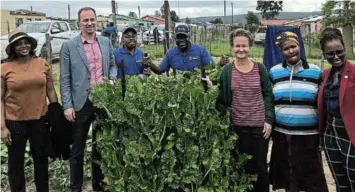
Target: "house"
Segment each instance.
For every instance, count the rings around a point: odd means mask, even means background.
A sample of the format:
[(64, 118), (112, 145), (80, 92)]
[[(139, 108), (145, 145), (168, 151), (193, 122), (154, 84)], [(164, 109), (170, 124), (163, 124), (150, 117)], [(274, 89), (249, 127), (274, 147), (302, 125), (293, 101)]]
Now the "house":
[(272, 25), (283, 25), (285, 23), (289, 22), (289, 20), (277, 19), (270, 19), (266, 20), (260, 20), (260, 24), (263, 26)]
[(317, 16), (301, 21), (301, 33), (304, 35), (308, 35), (310, 33), (316, 33), (321, 31), (322, 27), (322, 22), (323, 16)]
[(20, 25), (25, 22), (31, 21), (35, 21), (46, 20), (46, 14), (44, 13), (33, 11), (22, 9), (12, 10), (0, 10), (1, 14), (1, 35), (5, 35), (16, 28)]
[(165, 19), (158, 17), (150, 15), (145, 15), (147, 16), (142, 17), (142, 20), (150, 21), (154, 23), (155, 25), (164, 24), (165, 24)]

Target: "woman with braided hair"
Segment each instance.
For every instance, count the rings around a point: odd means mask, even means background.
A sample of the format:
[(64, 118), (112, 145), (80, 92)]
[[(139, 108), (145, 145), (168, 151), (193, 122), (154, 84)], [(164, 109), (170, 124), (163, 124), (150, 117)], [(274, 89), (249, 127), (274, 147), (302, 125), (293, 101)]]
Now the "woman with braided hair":
[(275, 110), (275, 126), (272, 138), (273, 143), (271, 155), (270, 168), (270, 182), (273, 186), (273, 190), (282, 189), (292, 192), (306, 191), (307, 192), (328, 192), (327, 186), (323, 169), (321, 162), (321, 154), (319, 150), (320, 139), (317, 127), (317, 93), (321, 80), (322, 70), (316, 65), (309, 63), (305, 60), (300, 58), (300, 48), (298, 36), (295, 33), (287, 31), (282, 33), (277, 37), (276, 44), (280, 49), (285, 59), (284, 62), (273, 67), (269, 72), (273, 83), (273, 90)]
[(319, 132), (323, 135), (326, 158), (330, 169), (334, 178), (337, 192), (355, 192), (355, 102), (353, 101), (355, 98), (355, 65), (353, 65), (346, 59), (346, 55), (344, 43), (341, 32), (337, 29), (333, 28), (326, 28), (322, 33), (320, 44), (325, 58), (332, 67), (324, 71), (322, 78), (323, 82), (320, 88), (318, 96), (318, 117)]

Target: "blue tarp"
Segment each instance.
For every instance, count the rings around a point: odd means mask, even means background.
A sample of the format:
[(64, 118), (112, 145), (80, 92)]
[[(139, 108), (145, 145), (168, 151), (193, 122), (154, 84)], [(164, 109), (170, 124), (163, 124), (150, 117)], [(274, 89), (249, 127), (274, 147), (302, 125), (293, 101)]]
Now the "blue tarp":
[(267, 69), (270, 70), (273, 66), (283, 62), (284, 58), (281, 51), (279, 47), (275, 45), (275, 41), (278, 35), (280, 35), (282, 32), (289, 31), (293, 32), (298, 35), (299, 39), (301, 55), (301, 58), (306, 59), (305, 51), (301, 33), (299, 28), (294, 26), (275, 26), (269, 25), (267, 28), (265, 39), (264, 48), (264, 53), (263, 62)]

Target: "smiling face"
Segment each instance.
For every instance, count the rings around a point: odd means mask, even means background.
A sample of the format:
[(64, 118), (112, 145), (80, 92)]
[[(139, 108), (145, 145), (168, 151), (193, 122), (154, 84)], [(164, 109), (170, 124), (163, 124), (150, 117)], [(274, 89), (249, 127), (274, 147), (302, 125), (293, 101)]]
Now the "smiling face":
[(287, 62), (287, 63), (291, 64), (295, 64), (299, 62), (300, 60), (300, 48), (298, 44), (294, 41), (293, 40), (289, 40), (285, 42), (284, 42), (282, 46), (282, 53), (285, 58)]
[(122, 36), (124, 45), (129, 49), (134, 49), (136, 46), (137, 41), (137, 37), (136, 33), (132, 32), (134, 31), (130, 31), (126, 33)]
[(241, 59), (243, 59), (248, 58), (250, 50), (249, 41), (249, 39), (247, 37), (243, 36), (235, 36), (233, 40), (233, 45), (232, 50), (235, 54), (236, 58)]
[(28, 39), (24, 38), (18, 40), (14, 43), (14, 47), (15, 55), (19, 57), (24, 57), (29, 55), (31, 51), (31, 45)]
[(187, 49), (188, 45), (188, 41), (189, 39), (187, 35), (181, 34), (177, 34), (179, 35), (176, 35), (175, 41), (178, 48), (180, 48), (182, 50)]
[(80, 19), (79, 24), (80, 30), (84, 33), (88, 34), (92, 34), (96, 32), (96, 17), (95, 13), (91, 10), (83, 10), (80, 14)]
[(343, 64), (344, 66), (346, 54), (345, 53), (345, 49), (343, 45), (340, 40), (333, 40), (326, 43), (324, 49), (324, 55), (328, 62), (334, 67), (341, 67)]

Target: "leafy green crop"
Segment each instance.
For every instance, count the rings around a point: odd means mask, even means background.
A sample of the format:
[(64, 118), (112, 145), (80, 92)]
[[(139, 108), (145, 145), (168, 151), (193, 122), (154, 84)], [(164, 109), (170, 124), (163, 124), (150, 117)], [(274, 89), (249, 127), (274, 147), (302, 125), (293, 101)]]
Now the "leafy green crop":
[(125, 100), (122, 101), (120, 80), (114, 86), (107, 83), (93, 87), (91, 98), (96, 107), (105, 109), (108, 117), (97, 119), (96, 123), (101, 125), (103, 132), (98, 136), (97, 143), (102, 156), (101, 166), (109, 184), (108, 189), (112, 191), (141, 192), (180, 191), (245, 191), (251, 187), (250, 183), (255, 177), (244, 173), (242, 167), (250, 157), (244, 154), (239, 156), (238, 160), (233, 157), (237, 136), (229, 131), (230, 120), (229, 116), (221, 117), (215, 107), (215, 102), (218, 88), (214, 87), (205, 93), (197, 70), (194, 72), (178, 72), (176, 76), (151, 76), (148, 80), (143, 81), (137, 77), (127, 77), (126, 81), (127, 85)]

